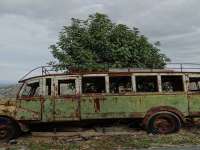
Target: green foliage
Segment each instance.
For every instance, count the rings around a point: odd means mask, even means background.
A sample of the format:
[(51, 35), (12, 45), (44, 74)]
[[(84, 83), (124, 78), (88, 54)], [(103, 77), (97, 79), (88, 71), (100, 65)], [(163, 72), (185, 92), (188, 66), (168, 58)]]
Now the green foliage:
[(151, 44), (145, 36), (140, 34), (139, 30), (135, 27), (132, 29), (125, 25), (121, 24), (116, 24), (111, 21), (108, 16), (104, 14), (97, 13), (89, 16), (87, 20), (81, 20), (72, 18), (72, 23), (68, 26), (64, 26), (62, 31), (60, 33), (58, 42), (54, 45), (51, 45), (50, 48), (53, 55), (58, 61), (62, 68), (66, 68), (70, 67), (74, 68), (91, 69), (101, 69), (106, 67), (117, 68), (131, 67), (138, 68), (163, 68), (169, 60), (164, 54), (160, 53), (160, 50), (157, 46), (161, 45), (158, 41), (156, 44)]

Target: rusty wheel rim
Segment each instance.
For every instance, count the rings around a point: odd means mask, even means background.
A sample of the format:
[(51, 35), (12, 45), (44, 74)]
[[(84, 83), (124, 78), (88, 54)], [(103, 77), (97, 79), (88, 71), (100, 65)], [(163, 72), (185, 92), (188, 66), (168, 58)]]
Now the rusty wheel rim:
[(175, 127), (175, 124), (172, 118), (164, 117), (160, 117), (156, 118), (154, 123), (154, 127), (159, 133), (164, 134), (169, 133), (173, 131)]
[(6, 138), (9, 132), (8, 133), (8, 129), (5, 125), (1, 125), (0, 128), (0, 139), (2, 139)]

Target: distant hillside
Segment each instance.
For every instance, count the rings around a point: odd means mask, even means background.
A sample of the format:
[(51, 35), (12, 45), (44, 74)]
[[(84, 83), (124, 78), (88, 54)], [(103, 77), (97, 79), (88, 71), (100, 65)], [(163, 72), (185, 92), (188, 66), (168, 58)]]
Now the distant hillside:
[(0, 98), (5, 97), (16, 97), (17, 92), (19, 88), (19, 85), (0, 85)]
[(17, 84), (17, 82), (15, 81), (1, 80), (0, 81), (0, 87), (12, 85)]

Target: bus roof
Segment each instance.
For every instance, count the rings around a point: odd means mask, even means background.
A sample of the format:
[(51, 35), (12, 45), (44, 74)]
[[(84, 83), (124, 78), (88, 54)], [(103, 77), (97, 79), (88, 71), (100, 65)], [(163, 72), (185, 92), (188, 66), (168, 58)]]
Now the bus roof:
[(19, 80), (19, 83), (21, 83), (31, 79), (50, 76), (55, 76), (72, 75), (87, 75), (91, 74), (96, 75), (101, 74), (118, 75), (130, 75), (134, 73), (148, 74), (153, 73), (168, 73), (172, 74), (183, 73), (181, 74), (189, 73), (193, 73), (200, 74), (200, 70), (198, 71), (181, 70), (173, 69), (147, 69), (129, 68), (110, 68), (106, 70), (92, 70), (94, 71), (88, 70), (73, 70), (60, 72), (54, 71), (54, 73), (50, 73), (48, 69), (48, 71), (43, 68), (42, 69), (42, 74), (29, 77), (28, 76), (33, 70), (26, 74), (23, 78)]

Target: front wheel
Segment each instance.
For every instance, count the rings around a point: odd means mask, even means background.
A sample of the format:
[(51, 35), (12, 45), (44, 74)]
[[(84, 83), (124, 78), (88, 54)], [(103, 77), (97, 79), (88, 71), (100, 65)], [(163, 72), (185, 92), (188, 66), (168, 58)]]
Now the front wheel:
[(156, 114), (150, 117), (147, 127), (147, 129), (149, 133), (158, 134), (166, 134), (173, 133), (179, 131), (179, 130), (181, 127), (181, 122), (178, 116), (172, 113), (159, 113), (157, 114)]
[(7, 142), (11, 139), (15, 137), (16, 133), (16, 131), (17, 131), (15, 126), (9, 119), (2, 117), (0, 117), (0, 143)]

